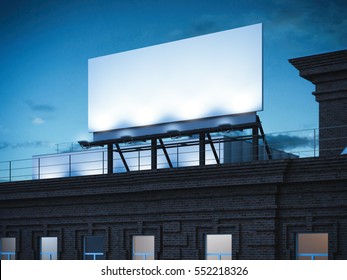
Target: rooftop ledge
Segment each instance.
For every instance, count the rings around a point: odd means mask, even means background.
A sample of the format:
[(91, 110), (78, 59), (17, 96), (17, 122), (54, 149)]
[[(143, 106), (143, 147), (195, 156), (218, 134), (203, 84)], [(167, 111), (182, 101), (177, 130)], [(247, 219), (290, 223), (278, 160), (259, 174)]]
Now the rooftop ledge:
[(149, 170), (127, 173), (85, 176), (39, 180), (0, 183), (0, 200), (13, 200), (46, 198), (92, 196), (131, 193), (192, 189), (226, 187), (230, 188), (239, 187), (260, 187), (266, 185), (272, 185), (277, 186), (286, 183), (307, 183), (329, 181), (347, 181), (347, 154), (338, 157), (314, 158), (303, 158), (266, 161), (232, 164), (200, 166), (171, 169)]

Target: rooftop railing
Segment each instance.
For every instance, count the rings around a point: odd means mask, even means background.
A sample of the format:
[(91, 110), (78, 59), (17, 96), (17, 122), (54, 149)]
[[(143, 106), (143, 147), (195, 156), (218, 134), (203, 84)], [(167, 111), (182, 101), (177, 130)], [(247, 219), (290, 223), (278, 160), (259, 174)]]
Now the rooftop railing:
[[(27, 159), (0, 162), (0, 182), (68, 177), (103, 174), (107, 174), (107, 149), (102, 147), (84, 150), (76, 143), (65, 143), (57, 145), (55, 153), (37, 156)], [(270, 160), (266, 144), (260, 136), (256, 149), (259, 153), (254, 158), (254, 143), (252, 143), (252, 135), (237, 130), (212, 134), (212, 142), (206, 141), (205, 146), (205, 165), (238, 163), (259, 160)], [(308, 129), (287, 132), (267, 134), (265, 138), (271, 153), (271, 159), (298, 158), (316, 157), (323, 151), (319, 149), (319, 142), (337, 140), (347, 143), (347, 137), (323, 139), (319, 140), (319, 129)], [(194, 135), (190, 137), (163, 139), (165, 150), (158, 144), (157, 155), (157, 169), (170, 168), (178, 168), (199, 165), (199, 138)], [(151, 142), (146, 142), (121, 143), (122, 159), (120, 153), (114, 150), (113, 173), (120, 173), (151, 169)], [(338, 154), (346, 147), (331, 148)], [(123, 165), (125, 160), (127, 167)]]

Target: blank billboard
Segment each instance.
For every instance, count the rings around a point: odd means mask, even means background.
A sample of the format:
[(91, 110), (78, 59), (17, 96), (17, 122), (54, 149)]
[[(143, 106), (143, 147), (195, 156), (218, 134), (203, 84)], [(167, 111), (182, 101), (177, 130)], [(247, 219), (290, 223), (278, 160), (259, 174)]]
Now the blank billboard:
[(88, 63), (88, 115), (89, 131), (94, 132), (99, 132), (167, 123), (254, 112), (262, 110), (262, 24), (248, 26), (143, 48), (90, 59)]

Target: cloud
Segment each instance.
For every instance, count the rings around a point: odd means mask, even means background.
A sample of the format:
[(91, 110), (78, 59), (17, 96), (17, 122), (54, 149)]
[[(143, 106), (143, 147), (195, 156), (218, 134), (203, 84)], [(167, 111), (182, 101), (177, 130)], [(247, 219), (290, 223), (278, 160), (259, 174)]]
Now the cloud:
[(51, 143), (48, 141), (26, 141), (22, 142), (13, 143), (7, 142), (0, 142), (0, 150), (3, 150), (9, 148), (15, 149), (18, 148), (36, 148), (47, 147), (51, 146)]
[(7, 148), (11, 145), (7, 142), (0, 142), (0, 150), (2, 150)]
[(31, 111), (33, 111), (35, 115), (31, 117), (31, 120), (32, 124), (37, 125), (41, 125), (45, 123), (47, 119), (52, 119), (52, 116), (56, 109), (54, 106), (47, 104), (39, 104), (35, 103), (31, 100), (27, 100), (25, 103), (27, 104)]
[(278, 135), (266, 135), (266, 139), (270, 147), (278, 149), (284, 149), (282, 150), (289, 149), (293, 149), (297, 148), (302, 147), (314, 148), (314, 142), (313, 138), (304, 136), (293, 136), (280, 134)]
[(341, 0), (327, 1), (322, 0), (308, 1), (297, 0), (289, 1), (283, 1), (271, 0), (269, 4), (260, 8), (260, 11), (251, 10), (251, 13), (256, 14), (257, 18), (262, 18), (266, 25), (266, 38), (281, 39), (286, 38), (286, 41), (294, 46), (299, 46), (299, 44), (312, 46), (341, 47), (347, 43), (347, 21), (346, 16), (347, 6), (346, 2)]
[(347, 2), (344, 0), (293, 0), (289, 1), (271, 0), (265, 0), (266, 3), (249, 0), (242, 1), (231, 1), (226, 4), (223, 11), (219, 10), (211, 10), (211, 13), (207, 13), (197, 17), (191, 22), (189, 26), (178, 26), (167, 34), (168, 38), (174, 40), (192, 37), (262, 22), (264, 25), (264, 38), (265, 46), (272, 48), (279, 45), (283, 45), (283, 51), (290, 56), (295, 55), (299, 53), (303, 55), (308, 51), (310, 55), (317, 48), (328, 51), (344, 48), (347, 43), (347, 19), (346, 15), (347, 7)]
[(32, 119), (32, 123), (36, 125), (40, 125), (45, 123), (45, 120), (44, 119), (40, 117), (34, 116)]
[(200, 35), (210, 33), (217, 31), (218, 31), (219, 27), (218, 20), (215, 16), (211, 16), (205, 15), (197, 20), (194, 24), (192, 28), (192, 33), (195, 35)]
[(191, 26), (184, 31), (178, 30), (173, 30), (170, 35), (176, 35), (180, 37), (190, 37), (223, 30), (262, 22), (264, 25), (264, 42), (270, 46), (274, 46), (285, 43), (284, 49), (288, 49), (292, 52), (297, 51), (301, 52), (309, 48), (313, 50), (318, 47), (322, 49), (333, 50), (344, 48), (347, 43), (347, 19), (346, 15), (347, 7), (347, 2), (344, 0), (293, 0), (289, 1), (271, 0), (266, 0), (265, 2), (248, 0), (238, 2), (230, 1), (229, 6), (225, 6), (225, 10), (221, 13), (207, 14), (201, 16), (191, 23)]
[(230, 17), (224, 14), (205, 14), (195, 19), (191, 24), (191, 26), (185, 29), (183, 28), (176, 28), (172, 30), (168, 33), (168, 37), (172, 40), (174, 40), (193, 37), (207, 34), (224, 30), (228, 28), (235, 27), (237, 26), (229, 26), (231, 25), (230, 21)]
[(36, 104), (31, 101), (32, 100), (27, 100), (26, 103), (32, 111), (37, 112), (51, 112), (55, 111), (55, 107), (51, 105), (45, 104)]

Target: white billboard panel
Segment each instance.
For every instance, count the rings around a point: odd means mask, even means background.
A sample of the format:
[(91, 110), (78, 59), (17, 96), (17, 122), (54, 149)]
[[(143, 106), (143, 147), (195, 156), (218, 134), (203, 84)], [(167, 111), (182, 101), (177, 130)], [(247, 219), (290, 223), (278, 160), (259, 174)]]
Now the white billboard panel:
[(89, 96), (88, 104), (89, 131), (94, 132), (99, 132), (167, 123), (254, 112), (262, 110), (262, 24), (258, 24), (244, 27), (138, 49), (90, 59), (88, 63), (88, 86)]

